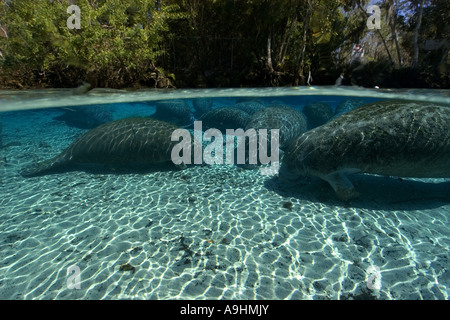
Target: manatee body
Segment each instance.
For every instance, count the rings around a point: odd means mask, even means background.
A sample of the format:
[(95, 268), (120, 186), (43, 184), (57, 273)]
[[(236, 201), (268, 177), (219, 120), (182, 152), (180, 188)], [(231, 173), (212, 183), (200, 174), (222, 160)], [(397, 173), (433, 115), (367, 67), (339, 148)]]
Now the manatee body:
[(199, 118), (204, 114), (212, 110), (213, 105), (213, 101), (214, 102), (212, 98), (197, 98), (192, 100), (193, 106), (195, 110), (194, 115), (196, 116), (195, 117)]
[(246, 126), (245, 129), (254, 129), (258, 131), (261, 129), (267, 129), (268, 133), (273, 129), (279, 129), (279, 145), (280, 149), (284, 149), (288, 145), (296, 138), (302, 134), (307, 130), (307, 121), (305, 116), (297, 110), (289, 107), (281, 106), (275, 107), (268, 107), (260, 110), (253, 114)]
[(349, 98), (341, 101), (337, 106), (335, 110), (335, 117), (339, 116), (357, 108), (366, 104), (366, 103), (363, 99), (353, 98)]
[[(295, 109), (284, 106), (278, 106), (274, 107), (267, 107), (256, 112), (252, 115), (245, 128), (245, 132), (247, 136), (244, 146), (239, 147), (245, 149), (245, 163), (243, 163), (245, 168), (252, 168), (256, 165), (265, 164), (261, 161), (261, 156), (266, 157), (270, 157), (264, 160), (269, 161), (273, 164), (279, 162), (279, 153), (283, 151), (294, 139), (306, 131), (307, 127), (306, 117), (302, 113)], [(273, 130), (278, 130), (278, 135), (275, 135)], [(267, 139), (265, 144), (263, 138)]]
[(63, 108), (64, 113), (58, 116), (53, 118), (55, 120), (64, 121), (67, 126), (83, 129), (91, 129), (96, 127), (101, 124), (109, 122), (113, 120), (111, 109), (105, 106), (100, 106), (83, 106), (79, 107)]
[(305, 133), (296, 140), (285, 154), (279, 174), (279, 178), (290, 180), (303, 176), (316, 176), (330, 183), (340, 199), (349, 199), (359, 196), (347, 176), (352, 173), (365, 173), (391, 176), (425, 178), (450, 178), (450, 107), (432, 103), (395, 100), (387, 100), (368, 104), (347, 113), (323, 125)]
[(220, 130), (224, 135), (226, 130), (227, 129), (233, 129), (244, 128), (248, 121), (251, 116), (246, 112), (237, 108), (231, 107), (220, 107), (212, 110), (204, 114), (200, 119), (202, 122), (203, 129), (207, 129), (212, 128)]
[(156, 112), (152, 117), (159, 120), (168, 122), (172, 123), (176, 125), (183, 126), (189, 125), (193, 120), (193, 116), (190, 107), (186, 101), (182, 100), (167, 100), (165, 101), (157, 101), (155, 104), (156, 108)]
[(171, 153), (172, 149), (179, 141), (171, 141), (172, 132), (179, 128), (169, 123), (150, 118), (127, 118), (103, 124), (95, 128), (88, 131), (81, 136), (59, 155), (49, 160), (37, 164), (31, 167), (25, 169), (20, 173), (25, 177), (41, 175), (55, 169), (77, 164), (102, 164), (110, 166), (119, 166), (144, 165), (156, 163), (167, 162), (171, 160)]
[(313, 102), (307, 104), (302, 110), (306, 117), (308, 121), (308, 129), (312, 129), (319, 126), (324, 124), (331, 119), (334, 115), (333, 109), (327, 103), (321, 102)]
[(245, 101), (243, 102), (239, 102), (234, 105), (234, 108), (237, 108), (244, 111), (250, 115), (252, 115), (265, 107), (262, 103), (255, 101)]

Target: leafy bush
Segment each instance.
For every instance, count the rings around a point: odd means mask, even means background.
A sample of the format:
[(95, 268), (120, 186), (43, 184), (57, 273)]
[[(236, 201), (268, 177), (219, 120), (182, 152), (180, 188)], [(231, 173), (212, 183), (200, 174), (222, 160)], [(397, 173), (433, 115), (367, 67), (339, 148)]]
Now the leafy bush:
[(71, 14), (67, 14), (68, 2), (61, 0), (15, 0), (10, 2), (0, 1), (0, 12), (5, 12), (0, 19), (0, 23), (8, 28), (8, 38), (0, 38), (0, 49), (3, 53), (4, 60), (1, 66), (5, 74), (9, 76), (9, 80), (19, 73), (23, 79), (29, 79), (30, 83), (54, 86), (76, 86), (82, 81), (89, 81), (93, 86), (110, 87), (122, 87), (142, 80), (147, 85), (162, 77), (162, 71), (156, 68), (155, 61), (164, 53), (160, 45), (168, 29), (168, 21), (183, 16), (175, 5), (165, 5), (153, 0), (100, 0), (96, 1), (80, 0), (76, 2), (81, 11), (81, 29), (68, 29), (67, 21)]

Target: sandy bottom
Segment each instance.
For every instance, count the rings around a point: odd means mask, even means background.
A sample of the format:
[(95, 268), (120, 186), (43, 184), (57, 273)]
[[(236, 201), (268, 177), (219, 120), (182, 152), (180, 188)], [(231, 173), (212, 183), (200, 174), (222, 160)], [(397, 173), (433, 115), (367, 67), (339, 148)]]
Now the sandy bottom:
[(33, 161), (46, 159), (57, 154), (83, 131), (66, 127), (63, 123), (51, 120), (56, 112), (47, 111), (40, 113), (2, 114), (4, 148), (0, 152), (0, 299), (437, 299), (449, 299), (450, 287), (449, 251), (450, 243), (450, 180), (412, 180), (370, 176), (356, 176), (352, 178), (362, 197), (355, 202), (344, 203), (336, 199), (330, 187), (321, 181), (305, 181), (293, 186), (281, 185), (276, 178), (260, 175), (258, 170), (247, 170), (232, 166), (197, 166), (181, 171), (167, 170), (120, 174), (73, 171), (25, 179), (18, 174), (19, 170)]

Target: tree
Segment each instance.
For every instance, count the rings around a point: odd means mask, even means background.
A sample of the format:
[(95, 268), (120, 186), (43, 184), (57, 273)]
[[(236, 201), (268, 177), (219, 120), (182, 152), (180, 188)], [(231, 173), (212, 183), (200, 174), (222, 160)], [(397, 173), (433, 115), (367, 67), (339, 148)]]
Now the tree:
[(387, 13), (387, 17), (388, 23), (390, 27), (393, 39), (394, 39), (396, 51), (397, 53), (397, 62), (399, 67), (403, 66), (402, 65), (402, 62), (399, 43), (396, 25), (397, 16), (395, 11), (394, 0), (387, 0), (388, 8)]
[(257, 0), (237, 1), (221, 0), (213, 1), (181, 0), (175, 2), (189, 15), (185, 21), (175, 21), (171, 26), (171, 33), (175, 34), (177, 41), (173, 43), (172, 56), (176, 56), (176, 62), (172, 61), (174, 66), (181, 69), (183, 74), (188, 74), (191, 78), (185, 81), (202, 82), (206, 85), (216, 85), (220, 82), (226, 85), (244, 85), (249, 82), (264, 85), (306, 84), (309, 72), (318, 73), (334, 81), (338, 75), (334, 53), (341, 45), (361, 32), (362, 21), (355, 20), (351, 11), (357, 1), (351, 0)]
[[(0, 25), (8, 29), (8, 38), (0, 36), (0, 49), (5, 59), (0, 60), (4, 82), (17, 85), (75, 86), (83, 80), (91, 82), (92, 86), (119, 87), (140, 85), (149, 86), (168, 86), (170, 79), (175, 79), (178, 87), (224, 87), (334, 84), (339, 75), (343, 73), (350, 79), (355, 70), (350, 58), (355, 44), (362, 44), (366, 55), (357, 68), (364, 81), (355, 80), (354, 84), (371, 86), (382, 84), (386, 86), (429, 85), (440, 87), (448, 83), (449, 30), (450, 1), (446, 0), (380, 0), (376, 3), (382, 10), (381, 30), (368, 30), (366, 22), (370, 15), (366, 10), (371, 0), (142, 0), (77, 0), (82, 12), (81, 30), (71, 30), (66, 27), (67, 14), (66, 9), (71, 0), (0, 0)], [(424, 43), (431, 40), (440, 45), (436, 49), (428, 50)]]
[(424, 7), (425, 3), (425, 0), (421, 0), (420, 5), (419, 3), (418, 16), (416, 26), (414, 32), (414, 55), (412, 63), (412, 67), (413, 69), (417, 69), (418, 68), (419, 58), (419, 43), (418, 45), (419, 32), (421, 27), (423, 12)]
[(138, 81), (148, 84), (157, 79), (160, 71), (154, 64), (164, 52), (160, 48), (164, 35), (168, 30), (168, 21), (182, 16), (177, 7), (172, 5), (166, 5), (156, 8), (154, 0), (105, 0), (95, 1), (81, 0), (76, 2), (81, 10), (81, 30), (70, 30), (66, 23), (69, 16), (66, 11), (68, 6), (68, 1), (29, 0), (16, 0), (9, 2), (1, 2), (2, 8), (5, 13), (1, 23), (7, 25), (9, 32), (9, 39), (1, 40), (5, 55), (4, 69), (23, 69), (34, 82), (59, 86), (76, 85), (83, 80), (91, 82), (94, 86), (113, 87), (120, 87), (132, 84)]

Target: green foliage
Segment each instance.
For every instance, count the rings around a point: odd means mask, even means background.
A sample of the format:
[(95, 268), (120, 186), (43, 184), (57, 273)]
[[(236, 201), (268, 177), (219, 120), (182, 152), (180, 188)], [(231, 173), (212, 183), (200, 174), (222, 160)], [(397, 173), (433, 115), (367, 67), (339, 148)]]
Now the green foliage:
[(309, 72), (319, 72), (335, 80), (339, 74), (337, 70), (334, 52), (348, 41), (357, 38), (361, 31), (362, 19), (351, 19), (356, 14), (350, 12), (355, 6), (355, 0), (250, 0), (234, 1), (222, 0), (212, 1), (181, 0), (175, 1), (188, 15), (188, 19), (170, 25), (177, 41), (173, 45), (172, 50), (177, 57), (172, 66), (189, 76), (183, 79), (190, 85), (200, 83), (206, 86), (230, 85), (234, 86), (251, 85), (278, 85), (305, 84)]
[[(382, 13), (382, 30), (368, 31), (366, 7), (374, 1), (366, 0), (156, 0), (16, 0), (10, 1), (0, 0), (0, 25), (7, 27), (9, 38), (0, 38), (0, 49), (5, 59), (0, 58), (0, 85), (8, 85), (19, 86), (44, 85), (57, 87), (75, 86), (85, 80), (95, 87), (121, 87), (139, 85), (165, 87), (177, 80), (177, 86), (204, 87), (306, 85), (311, 74), (314, 85), (332, 85), (340, 74), (345, 74), (347, 84), (367, 85), (380, 84), (408, 86), (404, 81), (411, 79), (411, 85), (427, 85), (443, 88), (449, 85), (450, 47), (448, 40), (439, 49), (432, 51), (426, 50), (423, 45), (426, 40), (450, 39), (449, 18), (450, 1), (446, 0), (426, 0), (424, 10), (420, 10), (423, 0), (378, 0)], [(65, 23), (70, 15), (65, 10), (73, 1), (81, 8), (81, 30), (70, 30)], [(362, 44), (366, 53), (359, 66), (349, 63), (354, 44)], [(418, 55), (420, 69), (408, 73)], [(416, 28), (421, 16), (422, 28)], [(416, 81), (413, 76), (427, 81)], [(392, 77), (392, 82), (383, 78)]]
[[(78, 0), (77, 4), (81, 11), (81, 29), (69, 29), (66, 22), (70, 15), (66, 12), (68, 5), (67, 1), (33, 0), (14, 0), (9, 4), (1, 2), (5, 14), (0, 23), (8, 27), (9, 39), (0, 38), (2, 51), (5, 58), (3, 68), (23, 68), (33, 75), (35, 81), (50, 82), (53, 86), (59, 78), (64, 78), (64, 82), (73, 85), (82, 80), (92, 81), (94, 85), (118, 87), (140, 80), (144, 81), (149, 80), (156, 70), (154, 63), (164, 52), (161, 48), (162, 41), (168, 30), (168, 21), (182, 17), (175, 5), (162, 5), (159, 11), (155, 8), (155, 0), (102, 0), (98, 1)], [(72, 75), (74, 84), (68, 80)]]

